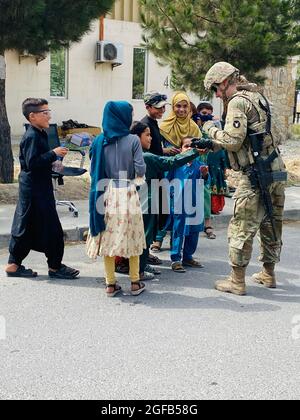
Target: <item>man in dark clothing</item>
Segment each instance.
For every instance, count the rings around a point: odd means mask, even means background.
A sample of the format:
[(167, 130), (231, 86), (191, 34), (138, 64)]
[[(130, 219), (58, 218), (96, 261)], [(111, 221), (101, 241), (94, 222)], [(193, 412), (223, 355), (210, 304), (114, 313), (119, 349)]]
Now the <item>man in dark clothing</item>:
[[(158, 124), (158, 120), (162, 119), (163, 116), (166, 110), (167, 100), (167, 96), (163, 94), (156, 92), (150, 92), (145, 95), (144, 100), (146, 108), (148, 115), (143, 118), (141, 122), (145, 124), (149, 127), (152, 139), (151, 146), (149, 152), (155, 155), (159, 156), (170, 155), (174, 155), (179, 152), (172, 149), (174, 148), (164, 149), (162, 144), (164, 139), (161, 134)], [(148, 264), (159, 265), (163, 262), (159, 258), (150, 254), (148, 260)], [(159, 219), (162, 226), (163, 226), (166, 218), (161, 215)], [(162, 179), (164, 175), (163, 170), (162, 172), (157, 174), (159, 179)], [(154, 238), (158, 230), (158, 226), (154, 226)], [(160, 197), (160, 201), (162, 201), (162, 197)], [(151, 270), (148, 266), (147, 270)]]
[(164, 139), (161, 134), (158, 124), (158, 120), (162, 119), (163, 116), (166, 110), (167, 100), (167, 96), (156, 92), (150, 92), (145, 95), (144, 100), (148, 114), (140, 121), (147, 125), (150, 129), (152, 140), (151, 148), (149, 152), (159, 156), (168, 155), (174, 155), (178, 154), (178, 150), (175, 148), (163, 148), (162, 144)]
[(68, 152), (67, 148), (59, 147), (51, 151), (48, 144), (48, 136), (44, 130), (48, 128), (51, 115), (46, 99), (39, 99), (29, 98), (23, 102), (23, 114), (31, 124), (23, 137), (20, 146), (20, 157), (21, 171), (19, 179), (19, 199), (13, 222), (11, 239), (9, 249), (10, 254), (6, 273), (8, 277), (37, 277), (37, 273), (30, 269), (25, 268), (22, 263), (31, 250), (44, 253), (48, 259), (49, 277), (59, 279), (74, 279), (79, 275), (79, 271), (65, 266), (62, 262), (64, 251), (64, 244), (63, 231), (57, 214), (52, 182), (52, 165), (58, 157), (63, 158)]
[(151, 133), (152, 141), (150, 152), (154, 154), (159, 156), (163, 156), (163, 150), (162, 143), (163, 139), (161, 135), (157, 120), (161, 120), (166, 110), (167, 100), (167, 96), (154, 92), (145, 94), (144, 100), (146, 108), (148, 115), (144, 117), (141, 121), (149, 127)]

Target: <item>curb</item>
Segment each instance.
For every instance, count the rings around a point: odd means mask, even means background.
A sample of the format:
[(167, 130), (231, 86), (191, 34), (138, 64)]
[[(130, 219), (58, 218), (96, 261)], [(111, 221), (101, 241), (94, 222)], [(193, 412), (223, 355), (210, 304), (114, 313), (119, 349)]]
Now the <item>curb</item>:
[[(64, 236), (66, 242), (81, 242), (85, 240), (84, 236), (85, 232), (89, 230), (88, 226), (83, 226), (79, 227), (67, 229), (64, 229)], [(213, 224), (215, 228), (222, 228), (227, 227), (233, 215), (229, 215), (212, 216)], [(300, 221), (300, 209), (292, 209), (284, 211), (284, 222), (295, 222)], [(10, 234), (4, 234), (0, 236), (0, 249), (4, 249), (8, 248), (10, 239)]]

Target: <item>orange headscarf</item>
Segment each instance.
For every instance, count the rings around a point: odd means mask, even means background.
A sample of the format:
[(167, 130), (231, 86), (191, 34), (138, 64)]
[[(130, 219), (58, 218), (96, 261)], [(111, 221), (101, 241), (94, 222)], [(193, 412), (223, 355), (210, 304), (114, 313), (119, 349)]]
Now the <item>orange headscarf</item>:
[(161, 124), (160, 129), (162, 136), (173, 145), (178, 148), (181, 148), (182, 140), (187, 137), (196, 137), (200, 138), (202, 137), (200, 129), (197, 125), (191, 118), (190, 111), (187, 117), (181, 118), (177, 117), (174, 111), (175, 105), (180, 102), (185, 101), (190, 105), (190, 100), (185, 92), (179, 92), (174, 95), (172, 102), (172, 110), (170, 114)]

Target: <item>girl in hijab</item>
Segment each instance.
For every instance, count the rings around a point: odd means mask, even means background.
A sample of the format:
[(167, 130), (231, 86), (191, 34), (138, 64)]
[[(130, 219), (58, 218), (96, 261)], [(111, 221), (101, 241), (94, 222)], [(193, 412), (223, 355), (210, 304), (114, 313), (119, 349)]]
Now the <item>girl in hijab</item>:
[(183, 139), (188, 137), (192, 138), (194, 137), (201, 138), (201, 131), (195, 122), (191, 118), (191, 103), (189, 98), (185, 92), (179, 92), (174, 95), (172, 102), (172, 110), (168, 117), (162, 122), (160, 129), (161, 133), (165, 140), (165, 147), (174, 147), (178, 149), (178, 153), (180, 152)]
[[(180, 153), (183, 139), (188, 138), (201, 138), (202, 136), (201, 131), (197, 124), (191, 119), (192, 111), (191, 106), (191, 102), (188, 96), (185, 92), (178, 92), (173, 96), (172, 103), (172, 110), (168, 117), (163, 121), (160, 127), (161, 135), (165, 138), (164, 147), (167, 148), (177, 149), (177, 153)], [(163, 241), (166, 235), (166, 230), (160, 230), (156, 236), (156, 240), (151, 247), (152, 252), (160, 252)]]
[(112, 297), (121, 292), (121, 287), (117, 284), (115, 276), (115, 260), (116, 256), (128, 258), (130, 266), (131, 294), (137, 296), (145, 290), (145, 285), (140, 281), (139, 268), (139, 258), (146, 246), (143, 221), (139, 198), (134, 181), (143, 178), (146, 171), (141, 144), (138, 137), (130, 134), (133, 115), (133, 107), (127, 102), (110, 102), (106, 103), (103, 116), (103, 133), (93, 143), (90, 154), (91, 162), (90, 220), (90, 231), (87, 243), (87, 253), (89, 257), (95, 258), (99, 255), (104, 257), (107, 296)]

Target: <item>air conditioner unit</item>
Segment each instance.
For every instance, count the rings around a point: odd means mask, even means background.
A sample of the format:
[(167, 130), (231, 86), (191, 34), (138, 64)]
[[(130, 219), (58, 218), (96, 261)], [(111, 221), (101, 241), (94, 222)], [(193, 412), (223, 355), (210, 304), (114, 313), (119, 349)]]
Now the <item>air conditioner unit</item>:
[(99, 41), (97, 42), (96, 51), (96, 63), (106, 63), (106, 62), (110, 63), (115, 66), (123, 64), (124, 58), (124, 48), (123, 44), (106, 41)]

